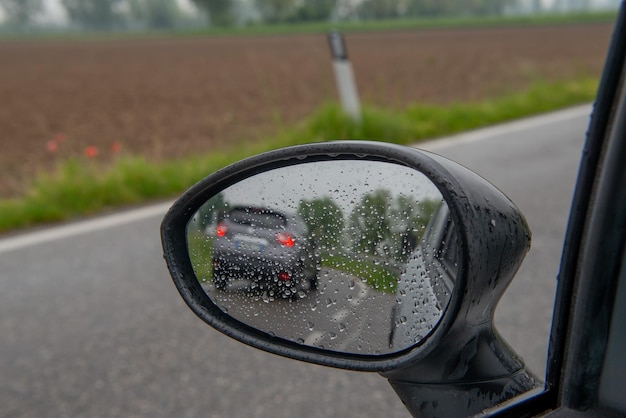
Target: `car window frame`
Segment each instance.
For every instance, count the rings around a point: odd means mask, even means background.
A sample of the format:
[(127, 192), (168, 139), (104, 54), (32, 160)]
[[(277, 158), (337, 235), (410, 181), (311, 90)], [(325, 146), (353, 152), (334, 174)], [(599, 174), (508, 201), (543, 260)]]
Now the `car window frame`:
[[(598, 226), (594, 224), (594, 215), (610, 213), (614, 208), (615, 202), (596, 202), (601, 177), (617, 175), (620, 167), (607, 165), (610, 156), (607, 151), (614, 142), (626, 143), (626, 136), (612, 135), (618, 125), (626, 125), (626, 106), (618, 106), (622, 96), (626, 97), (626, 7), (623, 3), (617, 16), (583, 149), (563, 247), (557, 287), (547, 361), (545, 386), (541, 393), (523, 397), (488, 411), (484, 415), (495, 417), (518, 417), (539, 415), (548, 411), (577, 410), (598, 412), (597, 393), (609, 335), (599, 336), (593, 329), (597, 322), (580, 320), (581, 316), (588, 317), (583, 311), (591, 304), (605, 304), (607, 310), (613, 313), (615, 289), (620, 271), (601, 282), (594, 282), (592, 277), (581, 275), (585, 263), (591, 261), (584, 258), (588, 237), (597, 232)], [(585, 368), (585, 373), (570, 373), (567, 368), (582, 361), (596, 363), (595, 367)], [(581, 345), (588, 345), (593, 337), (595, 353), (581, 352)], [(584, 292), (578, 289), (584, 281), (587, 285)], [(606, 286), (607, 279), (611, 284), (610, 288)], [(611, 260), (615, 263), (621, 260)]]

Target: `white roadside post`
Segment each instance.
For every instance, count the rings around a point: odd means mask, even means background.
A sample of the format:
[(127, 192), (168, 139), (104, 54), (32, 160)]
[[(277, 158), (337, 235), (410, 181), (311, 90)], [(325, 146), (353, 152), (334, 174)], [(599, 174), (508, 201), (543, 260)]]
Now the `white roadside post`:
[(333, 64), (336, 81), (341, 103), (344, 111), (357, 122), (361, 122), (361, 113), (359, 97), (350, 61), (349, 61), (343, 35), (337, 31), (332, 31), (327, 34), (333, 60)]

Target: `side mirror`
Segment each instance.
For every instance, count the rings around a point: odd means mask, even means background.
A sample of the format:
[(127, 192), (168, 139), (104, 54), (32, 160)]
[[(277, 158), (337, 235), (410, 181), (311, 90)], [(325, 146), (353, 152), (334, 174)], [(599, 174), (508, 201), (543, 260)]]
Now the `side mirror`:
[(424, 416), (471, 414), (487, 409), (540, 384), (494, 330), (493, 317), (497, 302), (520, 265), (530, 245), (530, 231), (518, 208), (495, 187), (464, 167), (437, 155), (401, 146), (365, 141), (341, 141), (292, 147), (255, 156), (218, 171), (192, 187), (172, 207), (162, 222), (162, 238), (165, 258), (175, 284), (186, 303), (206, 323), (237, 340), (266, 351), (307, 362), (346, 369), (379, 372), (386, 376), (412, 413), (417, 407)]

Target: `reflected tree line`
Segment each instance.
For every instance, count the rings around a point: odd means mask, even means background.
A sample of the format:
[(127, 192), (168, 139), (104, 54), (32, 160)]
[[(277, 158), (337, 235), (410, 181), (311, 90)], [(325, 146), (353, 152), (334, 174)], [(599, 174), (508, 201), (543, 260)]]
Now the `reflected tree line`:
[[(438, 199), (427, 199), (417, 200), (411, 196), (401, 194), (394, 197), (389, 189), (379, 189), (363, 195), (351, 211), (347, 214), (329, 195), (308, 200), (303, 198), (297, 205), (296, 212), (307, 225), (308, 237), (324, 255), (345, 255), (349, 253), (371, 256), (402, 263), (411, 255), (420, 241), (423, 233), (433, 214), (442, 201)], [(224, 198), (223, 194), (218, 194), (200, 209), (197, 216), (198, 227), (203, 229), (221, 219), (231, 205)]]
[(414, 250), (440, 201), (433, 199), (426, 199), (418, 201), (411, 196), (401, 195), (394, 197), (388, 189), (380, 189), (363, 195), (355, 207), (346, 215), (339, 206), (329, 197), (325, 197), (300, 201), (297, 212), (307, 224), (312, 238), (322, 251), (329, 253), (339, 253), (348, 249), (353, 253), (361, 254), (404, 262)]

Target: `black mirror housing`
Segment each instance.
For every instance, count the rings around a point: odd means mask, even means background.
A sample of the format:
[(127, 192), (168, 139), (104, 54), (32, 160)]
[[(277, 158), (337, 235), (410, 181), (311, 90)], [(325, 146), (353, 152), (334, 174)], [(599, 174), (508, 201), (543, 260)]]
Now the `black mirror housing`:
[[(538, 380), (528, 372), (520, 358), (514, 354), (493, 328), (493, 317), (497, 303), (518, 269), (530, 246), (530, 229), (518, 208), (498, 189), (465, 167), (438, 155), (402, 146), (366, 141), (339, 141), (296, 146), (269, 152), (240, 161), (209, 176), (192, 187), (174, 204), (163, 220), (161, 231), (164, 255), (176, 287), (187, 304), (203, 321), (229, 336), (254, 347), (287, 357), (327, 366), (355, 370), (380, 372), (390, 380), (405, 403), (432, 401), (434, 387), (456, 387), (472, 382), (467, 391), (485, 390), (470, 410), (477, 412), (540, 385)], [(305, 345), (274, 336), (238, 321), (218, 307), (205, 293), (196, 278), (187, 248), (186, 227), (200, 206), (228, 187), (249, 177), (274, 169), (318, 161), (335, 161), (339, 164), (346, 160), (381, 161), (404, 166), (423, 174), (437, 187), (448, 207), (450, 216), (456, 226), (458, 271), (455, 285), (446, 308), (434, 330), (420, 342), (401, 351), (379, 355), (344, 353)], [(463, 408), (463, 414), (468, 413), (466, 396), (460, 396), (456, 407)]]

